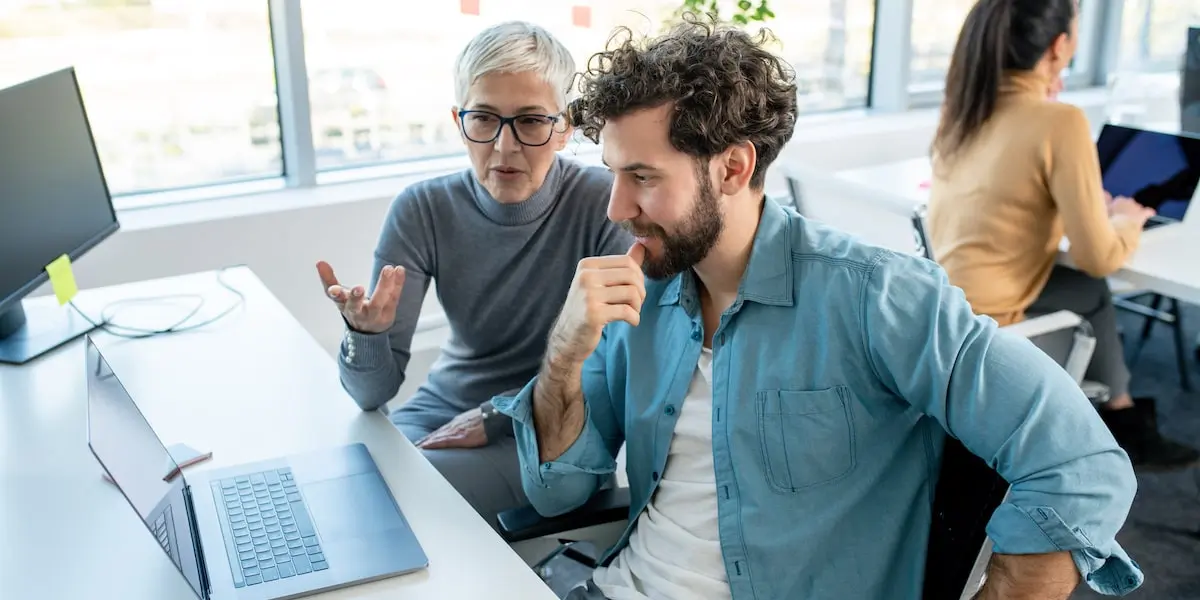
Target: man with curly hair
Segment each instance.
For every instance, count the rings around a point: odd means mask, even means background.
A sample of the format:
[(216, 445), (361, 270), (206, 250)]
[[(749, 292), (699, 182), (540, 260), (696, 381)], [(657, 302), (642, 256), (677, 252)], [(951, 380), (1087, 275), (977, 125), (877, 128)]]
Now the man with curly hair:
[(498, 410), (512, 416), (527, 496), (540, 514), (555, 516), (582, 506), (615, 472), (617, 451), (625, 443), (631, 502), (629, 526), (588, 581), (568, 598), (920, 599), (934, 486), (947, 434), (955, 436), (1012, 483), (1010, 496), (992, 517), (988, 530), (996, 551), (981, 598), (1067, 598), (1082, 578), (1102, 593), (1122, 594), (1140, 585), (1143, 575), (1115, 540), (1136, 491), (1132, 466), (1075, 382), (1059, 365), (1025, 339), (978, 316), (934, 263), (871, 246), (787, 210), (763, 196), (766, 171), (793, 134), (797, 110), (796, 88), (786, 64), (743, 31), (691, 20), (652, 40), (618, 39), (590, 62), (575, 117), (587, 135), (602, 143), (605, 162), (616, 174), (607, 213), (637, 238), (627, 254), (582, 260), (554, 327), (539, 375), (515, 396), (494, 399)]

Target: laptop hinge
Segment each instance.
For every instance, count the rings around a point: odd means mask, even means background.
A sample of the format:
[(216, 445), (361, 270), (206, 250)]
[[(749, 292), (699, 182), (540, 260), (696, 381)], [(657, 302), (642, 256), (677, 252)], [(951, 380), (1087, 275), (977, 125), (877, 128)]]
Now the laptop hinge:
[(192, 487), (185, 483), (183, 490), (192, 542), (197, 559), (201, 581), (202, 596), (207, 600), (212, 598), (212, 589), (198, 524), (192, 494)]

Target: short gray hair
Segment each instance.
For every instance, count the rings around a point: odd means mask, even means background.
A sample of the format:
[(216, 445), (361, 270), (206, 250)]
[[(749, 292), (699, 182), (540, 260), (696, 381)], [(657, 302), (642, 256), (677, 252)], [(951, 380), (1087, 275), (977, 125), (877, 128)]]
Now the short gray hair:
[(461, 109), (466, 103), (469, 89), (479, 78), (492, 73), (534, 72), (553, 88), (557, 96), (558, 110), (566, 110), (576, 75), (576, 65), (569, 50), (544, 28), (524, 21), (507, 21), (488, 27), (474, 37), (458, 56), (455, 65), (456, 102)]

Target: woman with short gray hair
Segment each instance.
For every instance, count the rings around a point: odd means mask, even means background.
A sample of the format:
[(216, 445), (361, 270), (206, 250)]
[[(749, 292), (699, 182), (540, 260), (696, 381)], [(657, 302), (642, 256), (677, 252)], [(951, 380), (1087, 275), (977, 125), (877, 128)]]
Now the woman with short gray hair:
[(633, 239), (606, 218), (606, 211), (612, 180), (606, 168), (584, 166), (559, 154), (572, 135), (566, 112), (576, 68), (570, 52), (544, 28), (516, 20), (488, 27), (469, 42), (456, 60), (456, 106), (451, 110), (472, 166), (459, 173), (433, 178), (404, 189), (392, 203), (375, 251), (372, 288), (341, 285), (327, 262), (317, 264), (322, 283), (348, 325), (338, 360), (342, 384), (363, 410), (376, 410), (392, 399), (405, 379), (412, 340), (425, 294), (432, 281), (452, 331), (426, 381), (389, 418), (492, 526), (499, 511), (526, 503), (510, 420), (492, 409), (490, 398), (521, 388), (537, 373), (551, 327), (581, 259), (592, 256), (625, 253)]

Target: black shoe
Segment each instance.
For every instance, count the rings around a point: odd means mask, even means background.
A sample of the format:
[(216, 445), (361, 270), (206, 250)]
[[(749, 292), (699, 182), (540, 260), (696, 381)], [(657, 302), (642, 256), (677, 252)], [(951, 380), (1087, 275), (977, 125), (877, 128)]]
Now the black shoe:
[(1134, 400), (1134, 407), (1126, 409), (1108, 410), (1100, 410), (1102, 418), (1114, 436), (1119, 445), (1128, 453), (1134, 466), (1142, 470), (1153, 471), (1182, 469), (1200, 463), (1200, 451), (1162, 437), (1158, 431), (1154, 400), (1150, 398), (1139, 398)]

